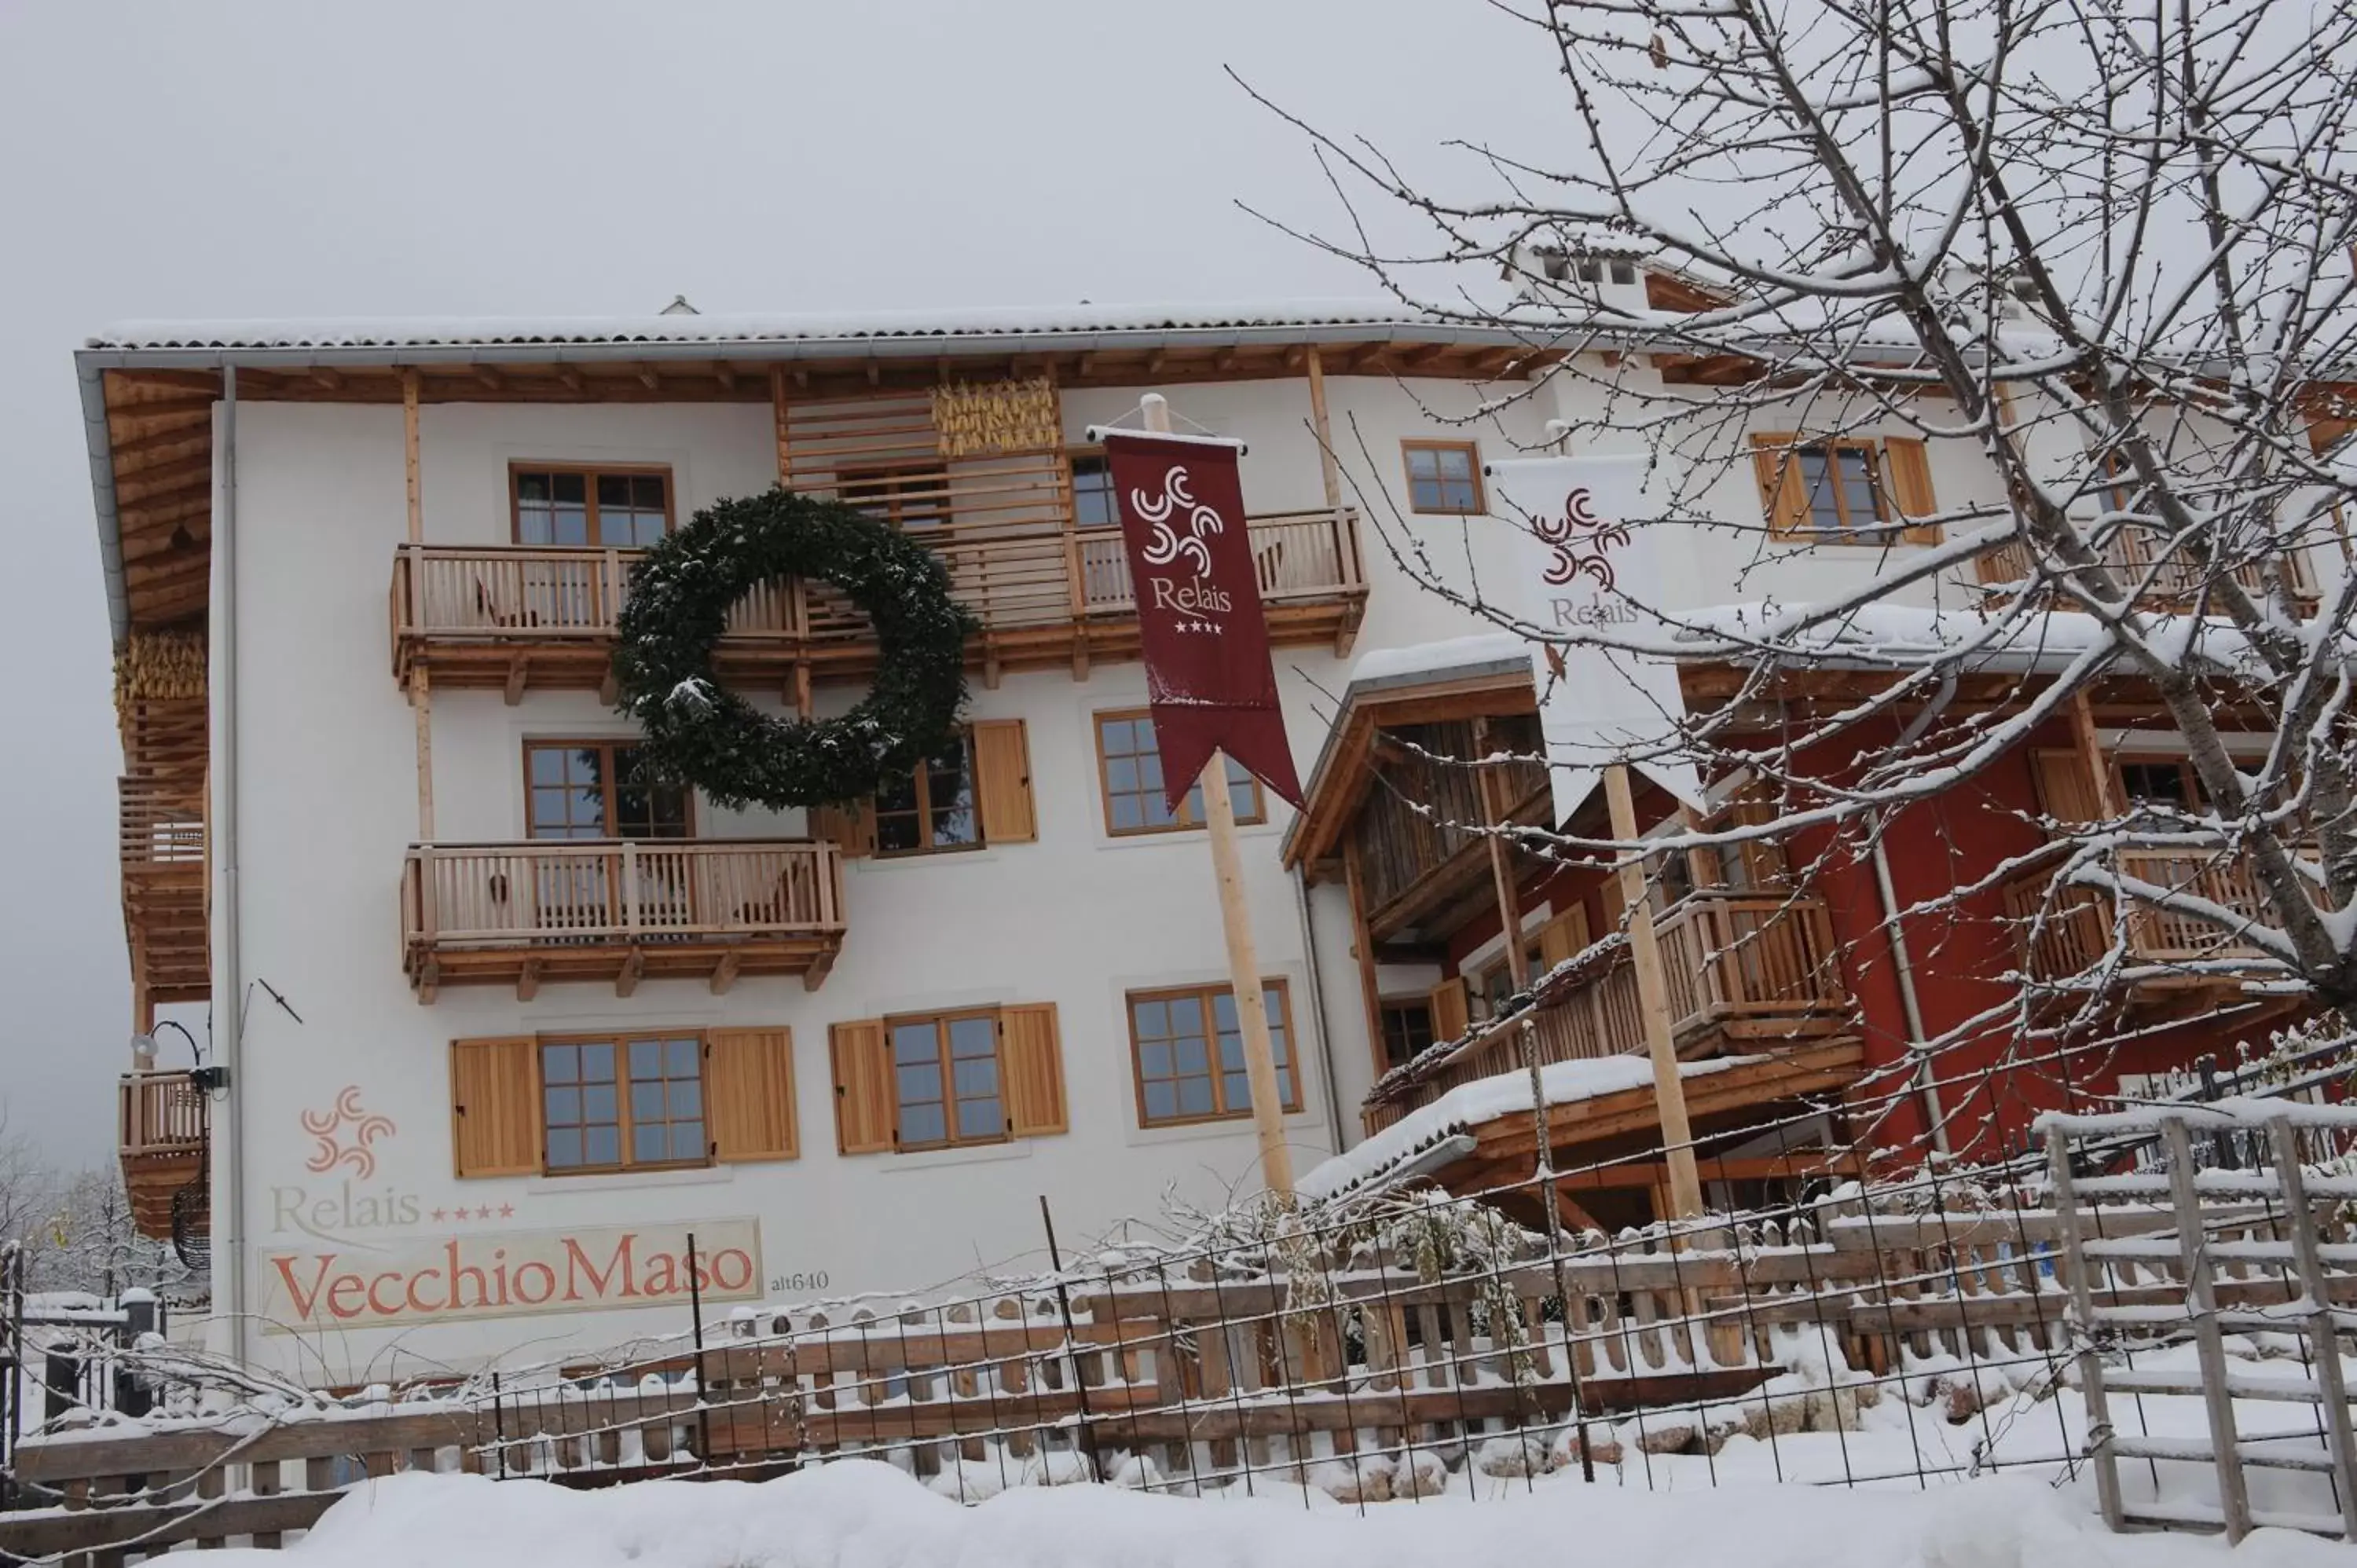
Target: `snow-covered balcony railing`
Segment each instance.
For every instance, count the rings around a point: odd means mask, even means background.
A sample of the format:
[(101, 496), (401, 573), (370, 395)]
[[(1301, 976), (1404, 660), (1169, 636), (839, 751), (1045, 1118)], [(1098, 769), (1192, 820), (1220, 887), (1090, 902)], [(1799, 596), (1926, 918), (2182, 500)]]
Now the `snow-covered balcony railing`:
[[(596, 689), (606, 682), (636, 550), (405, 543), (396, 553), (390, 595), (393, 671), (403, 682), (422, 667), (441, 685)], [(976, 614), (984, 630), (968, 647), (969, 659), (985, 672), (1136, 655), (1135, 605), (1118, 530), (1076, 528), (1069, 514), (1004, 519), (979, 511), (909, 528), (947, 564), (956, 596)], [(1367, 587), (1354, 511), (1326, 509), (1253, 516), (1247, 521), (1273, 640), (1292, 645), (1348, 641), (1362, 609)], [(841, 595), (824, 585), (789, 580), (768, 585), (734, 607), (715, 658), (722, 677), (774, 690), (798, 678), (872, 672), (877, 651), (871, 625)]]
[[(2115, 943), (2115, 905), (2109, 891), (2088, 886), (2053, 886), (2065, 845), (2058, 844), (2049, 857), (2029, 866), (2006, 886), (2007, 918), (2015, 924), (2029, 972), (2037, 981), (2061, 981), (2084, 973), (2105, 961)], [(2118, 851), (2114, 862), (2121, 875), (2232, 909), (2259, 928), (2279, 924), (2246, 859), (2223, 849), (2154, 847)], [(2257, 959), (2260, 950), (2190, 913), (2138, 902), (2126, 909), (2124, 950), (2130, 964), (2164, 964)], [(2185, 983), (2215, 983), (2222, 978), (2215, 973), (2188, 972)]]
[(644, 978), (693, 977), (724, 992), (738, 974), (802, 974), (813, 990), (830, 969), (846, 930), (839, 851), (834, 843), (810, 841), (605, 841), (412, 846), (406, 857), (402, 891), (405, 968), (422, 1000), (430, 1001), (440, 984), (512, 983), (526, 998), (544, 982), (608, 980), (626, 995)]
[[(2132, 582), (2148, 582), (2147, 600), (2164, 606), (2180, 604), (2196, 596), (2214, 575), (2179, 553), (2157, 559), (2151, 539), (2140, 531), (2120, 528), (2104, 542), (2103, 554), (2107, 564)], [(1980, 584), (1999, 589), (2021, 584), (2033, 575), (2028, 547), (2015, 542), (1980, 555), (1975, 564)], [(2304, 602), (2315, 599), (2318, 591), (2303, 552), (2295, 549), (2278, 558), (2294, 595)], [(2263, 565), (2255, 561), (2238, 566), (2230, 575), (2247, 591), (2263, 598), (2270, 590)]]
[[(1749, 1051), (1774, 1040), (1820, 1036), (1839, 1029), (1851, 1015), (1828, 911), (1818, 897), (1701, 891), (1680, 901), (1656, 921), (1674, 1033), (1684, 1055), (1704, 1054), (1723, 1045)], [(1362, 1124), (1371, 1134), (1467, 1082), (1523, 1069), (1519, 1036), (1525, 1015), (1534, 1020), (1541, 1064), (1644, 1051), (1643, 1022), (1626, 939), (1616, 933), (1559, 964), (1534, 983), (1528, 1003), (1500, 1017), (1477, 1023), (1461, 1039), (1435, 1046), (1377, 1081), (1362, 1105)]]

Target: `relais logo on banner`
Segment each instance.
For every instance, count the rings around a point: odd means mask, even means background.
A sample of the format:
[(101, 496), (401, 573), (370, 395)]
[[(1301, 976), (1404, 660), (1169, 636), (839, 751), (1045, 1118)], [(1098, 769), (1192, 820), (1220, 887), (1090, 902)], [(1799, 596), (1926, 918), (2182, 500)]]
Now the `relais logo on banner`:
[[(688, 1304), (692, 1283), (705, 1305), (758, 1300), (763, 1294), (757, 1220), (734, 1219), (694, 1222), (409, 1238), (336, 1251), (261, 1249), (262, 1315), (269, 1333), (407, 1326), (487, 1317)], [(687, 1237), (696, 1241), (692, 1262)]]
[(1646, 458), (1608, 456), (1507, 460), (1486, 465), (1495, 513), (1518, 531), (1517, 559), (1498, 597), (1548, 640), (1533, 644), (1533, 674), (1549, 758), (1556, 823), (1564, 822), (1592, 790), (1603, 765), (1625, 761), (1689, 804), (1701, 804), (1703, 792), (1682, 743), (1683, 697), (1674, 660), (1614, 644), (1666, 646), (1676, 629), (1661, 617), (1663, 577), (1655, 553), (1662, 529), (1642, 522)]
[(1297, 806), (1302, 799), (1282, 719), (1238, 473), (1239, 446), (1232, 441), (1105, 428), (1103, 438), (1119, 510), (1140, 625), (1151, 706), (1169, 807), (1175, 811), (1217, 749), (1243, 764), (1282, 798)]

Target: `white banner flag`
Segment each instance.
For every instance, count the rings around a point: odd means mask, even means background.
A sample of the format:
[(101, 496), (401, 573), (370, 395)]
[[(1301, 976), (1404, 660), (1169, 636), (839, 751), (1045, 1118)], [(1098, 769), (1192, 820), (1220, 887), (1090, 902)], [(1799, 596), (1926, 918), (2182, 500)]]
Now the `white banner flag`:
[[(1643, 642), (1666, 642), (1675, 629), (1653, 613), (1663, 604), (1656, 529), (1630, 521), (1645, 516), (1642, 496), (1646, 460), (1639, 456), (1511, 459), (1485, 465), (1493, 512), (1516, 531), (1511, 567), (1492, 596), (1526, 621), (1547, 631), (1598, 632)], [(1683, 701), (1674, 662), (1588, 643), (1533, 644), (1533, 673), (1549, 758), (1556, 824), (1562, 824), (1593, 789), (1604, 765), (1625, 761), (1692, 806), (1705, 801), (1693, 764), (1679, 746)], [(1549, 654), (1561, 659), (1559, 674)]]

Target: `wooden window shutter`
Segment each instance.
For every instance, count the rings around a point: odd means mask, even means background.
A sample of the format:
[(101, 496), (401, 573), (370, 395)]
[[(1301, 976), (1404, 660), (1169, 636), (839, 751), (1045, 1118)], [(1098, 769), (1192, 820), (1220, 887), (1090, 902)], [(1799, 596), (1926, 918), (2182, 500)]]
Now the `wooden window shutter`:
[(712, 1029), (706, 1036), (705, 1111), (714, 1159), (726, 1164), (797, 1158), (798, 1133), (791, 1029), (776, 1027)]
[(1005, 1099), (1010, 1133), (1016, 1136), (1035, 1136), (1066, 1133), (1069, 1127), (1056, 1008), (1053, 1004), (1009, 1005), (1000, 1009), (1001, 1051)]
[[(1927, 518), (1938, 510), (1930, 474), (1926, 444), (1918, 438), (1889, 437), (1883, 441), (1883, 472), (1892, 503), (1901, 519)], [(1901, 541), (1910, 543), (1938, 543), (1943, 531), (1935, 524), (1910, 524), (1902, 529)]]
[(1428, 998), (1435, 1042), (1454, 1041), (1466, 1034), (1469, 1026), (1469, 987), (1462, 976), (1444, 981), (1433, 988)]
[(875, 813), (872, 802), (860, 802), (856, 809), (838, 806), (814, 807), (810, 813), (813, 837), (836, 843), (845, 858), (856, 858), (872, 855), (875, 849)]
[(536, 1174), (542, 1169), (537, 1040), (533, 1036), (461, 1038), (452, 1041), (450, 1057), (454, 1172), (460, 1178)]
[(2100, 820), (2103, 814), (2095, 782), (2081, 752), (2071, 748), (2035, 748), (2029, 756), (2040, 800), (2048, 814), (2063, 822), (2083, 823)]
[(885, 1026), (880, 1019), (843, 1022), (830, 1026), (830, 1054), (839, 1152), (848, 1155), (889, 1151), (894, 1147), (897, 1101)]
[(1791, 435), (1754, 434), (1751, 437), (1756, 475), (1770, 532), (1780, 536), (1805, 532), (1808, 520), (1808, 502), (1798, 462), (1792, 456), (1793, 439)]
[(1585, 949), (1589, 942), (1584, 905), (1574, 905), (1566, 911), (1555, 915), (1539, 931), (1541, 962), (1544, 969), (1551, 969)]
[(985, 844), (1034, 842), (1038, 837), (1025, 723), (1020, 719), (975, 722), (972, 726), (979, 818)]

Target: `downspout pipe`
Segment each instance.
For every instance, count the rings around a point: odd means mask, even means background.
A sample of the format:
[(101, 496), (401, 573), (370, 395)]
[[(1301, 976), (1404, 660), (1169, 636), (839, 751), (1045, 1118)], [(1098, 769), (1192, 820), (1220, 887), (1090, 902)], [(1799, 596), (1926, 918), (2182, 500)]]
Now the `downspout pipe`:
[(237, 368), (225, 366), (216, 445), (219, 493), (212, 521), (214, 586), (211, 601), (212, 668), (208, 682), (214, 706), (211, 760), (216, 912), (212, 994), (220, 1028), (217, 1060), (227, 1075), (215, 1165), (221, 1171), (223, 1203), (215, 1209), (216, 1256), (228, 1259), (221, 1311), (227, 1320), (229, 1350), (240, 1364), (246, 1364), (249, 1338), (244, 1144), (242, 1133), (244, 1009), (239, 864), (240, 749), (239, 745), (237, 456)]
[(1330, 1151), (1338, 1155), (1344, 1151), (1343, 1122), (1331, 1046), (1328, 1007), (1321, 965), (1310, 915), (1305, 869), (1297, 865), (1292, 876), (1309, 990), (1329, 1124)]
[(127, 585), (119, 529), (118, 500), (114, 481), (111, 434), (105, 401), (104, 370), (87, 357), (78, 357), (78, 377), (112, 641), (119, 649), (126, 642), (129, 628)]
[[(1933, 1149), (1943, 1157), (1952, 1154), (1930, 1053), (1907, 938), (1881, 831), (1885, 819), (1878, 811), (1868, 821), (1871, 862), (1884, 928), (1888, 932), (1913, 1068), (1913, 1085), (1926, 1117)], [(1900, 734), (1899, 749), (1911, 744), (1954, 695), (1956, 678), (1953, 671), (1943, 671), (1938, 693)]]

